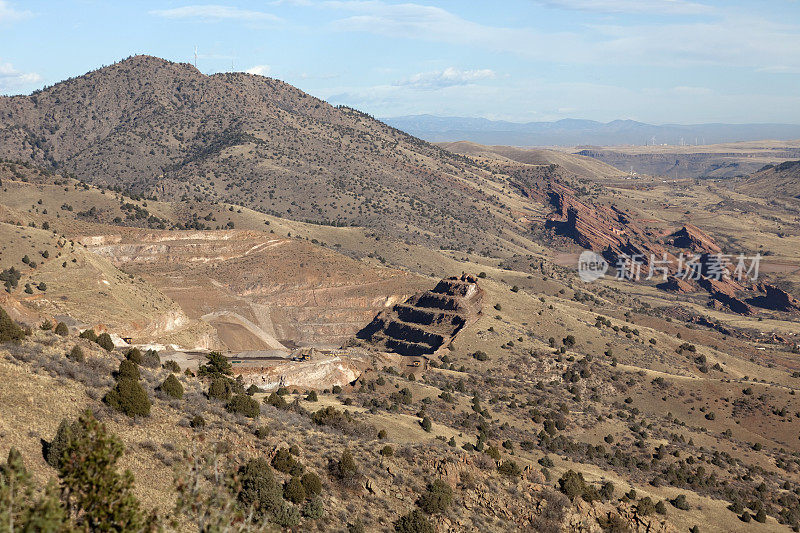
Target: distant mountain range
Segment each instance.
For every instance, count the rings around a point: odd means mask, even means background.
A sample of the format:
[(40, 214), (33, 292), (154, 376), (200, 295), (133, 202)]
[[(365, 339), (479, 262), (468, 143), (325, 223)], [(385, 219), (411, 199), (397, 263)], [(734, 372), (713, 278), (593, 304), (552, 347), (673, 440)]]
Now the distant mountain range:
[(673, 124), (654, 125), (630, 120), (617, 120), (605, 123), (590, 120), (566, 119), (553, 122), (536, 122), (520, 123), (463, 117), (442, 117), (430, 115), (412, 115), (381, 119), (387, 124), (430, 142), (444, 142), (467, 141), (489, 145), (535, 146), (568, 146), (591, 145), (598, 146), (664, 144), (709, 144), (761, 140), (781, 140), (800, 139), (800, 125), (788, 124), (724, 124), (718, 123), (687, 125)]

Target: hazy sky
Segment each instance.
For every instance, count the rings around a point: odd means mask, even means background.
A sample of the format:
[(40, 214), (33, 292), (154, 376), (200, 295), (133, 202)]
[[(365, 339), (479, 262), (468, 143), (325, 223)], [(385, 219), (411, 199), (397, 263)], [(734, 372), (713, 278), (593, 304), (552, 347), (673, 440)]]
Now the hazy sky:
[(349, 105), (380, 117), (425, 113), (523, 121), (583, 118), (599, 120), (632, 119), (648, 122), (800, 122), (800, 1), (576, 0), (460, 1), (393, 2), (388, 0), (286, 0), (201, 3), (197, 0), (150, 2), (0, 0), (0, 94), (22, 94), (142, 52), (176, 61), (192, 62), (194, 47), (199, 47), (198, 68), (205, 73), (245, 70), (282, 79), (332, 103)]

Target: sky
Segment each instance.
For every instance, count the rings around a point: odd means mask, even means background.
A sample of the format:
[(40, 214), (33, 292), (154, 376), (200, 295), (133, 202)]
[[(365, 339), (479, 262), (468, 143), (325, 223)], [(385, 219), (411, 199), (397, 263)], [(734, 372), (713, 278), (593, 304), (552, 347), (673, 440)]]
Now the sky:
[(281, 79), (331, 103), (348, 105), (379, 117), (421, 114), (474, 117), (521, 122), (580, 118), (604, 121), (629, 119), (652, 123), (759, 122), (800, 123), (800, 0), (570, 0), (446, 1), (334, 0), (214, 1), (108, 2), (93, 0), (0, 0), (0, 94), (23, 94), (137, 54), (150, 54), (174, 61), (193, 62), (197, 46), (197, 67), (204, 73), (245, 71)]

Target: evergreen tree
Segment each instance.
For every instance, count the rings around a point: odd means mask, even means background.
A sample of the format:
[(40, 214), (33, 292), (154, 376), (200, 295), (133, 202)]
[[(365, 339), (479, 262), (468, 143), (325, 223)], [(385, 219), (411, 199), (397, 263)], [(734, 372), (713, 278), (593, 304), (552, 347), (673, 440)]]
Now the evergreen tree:
[(130, 378), (125, 378), (118, 381), (115, 387), (110, 390), (103, 399), (106, 404), (130, 417), (141, 416), (148, 416), (150, 412), (151, 406), (147, 393), (138, 381)]
[(178, 379), (172, 374), (170, 374), (159, 387), (159, 391), (160, 390), (170, 396), (177, 399), (181, 399), (184, 393), (184, 389), (182, 385)]
[(34, 499), (34, 489), (31, 476), (25, 468), (21, 455), (15, 448), (11, 448), (6, 463), (0, 466), (0, 530), (5, 531), (65, 533), (73, 530), (69, 521), (69, 517), (59, 498), (57, 487), (53, 483), (49, 483), (40, 497)]
[(96, 343), (104, 349), (109, 352), (113, 351), (115, 347), (113, 341), (108, 333), (103, 333), (97, 337)]
[(19, 341), (23, 339), (25, 335), (24, 331), (10, 317), (2, 307), (0, 307), (0, 342)]
[(80, 529), (91, 531), (155, 531), (156, 521), (155, 516), (145, 517), (141, 511), (139, 502), (132, 492), (134, 479), (130, 471), (118, 472), (116, 466), (124, 451), (124, 447), (117, 437), (108, 433), (104, 425), (97, 421), (89, 410), (79, 417), (77, 429), (80, 436), (71, 440), (65, 454), (65, 459), (59, 468), (59, 474), (63, 495), (75, 521)]
[(207, 355), (207, 364), (199, 366), (198, 374), (201, 376), (208, 376), (212, 377), (217, 376), (230, 376), (233, 374), (231, 365), (227, 358), (219, 352), (213, 351)]

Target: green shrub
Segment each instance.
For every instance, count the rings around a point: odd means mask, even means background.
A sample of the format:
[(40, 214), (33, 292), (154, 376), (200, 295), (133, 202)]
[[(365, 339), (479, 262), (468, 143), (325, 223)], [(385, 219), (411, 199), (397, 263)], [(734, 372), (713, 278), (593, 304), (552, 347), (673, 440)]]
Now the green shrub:
[(181, 399), (184, 393), (184, 389), (182, 385), (178, 379), (171, 373), (159, 386), (159, 390), (172, 397), (177, 399)]
[(142, 353), (139, 349), (134, 347), (128, 350), (125, 355), (126, 359), (137, 365), (142, 365), (143, 359)]
[(53, 323), (46, 319), (40, 326), (41, 331), (50, 331), (54, 328)]
[(148, 368), (157, 368), (161, 366), (161, 361), (157, 351), (150, 349), (145, 352), (142, 356), (142, 360), (141, 365)]
[(207, 356), (207, 364), (200, 366), (198, 372), (199, 376), (230, 376), (233, 374), (231, 365), (228, 359), (218, 351), (212, 351)]
[(279, 395), (275, 392), (272, 392), (269, 396), (264, 398), (264, 403), (280, 409), (286, 408), (288, 404), (283, 397)]
[(299, 477), (294, 476), (284, 484), (283, 493), (283, 498), (297, 505), (306, 499), (306, 492)]
[(392, 457), (394, 454), (394, 450), (391, 445), (386, 445), (380, 450), (379, 454), (385, 457)]
[(324, 515), (324, 505), (322, 499), (318, 497), (313, 497), (304, 504), (302, 510), (302, 515), (306, 518), (312, 520), (316, 520), (320, 518)]
[(599, 499), (599, 494), (594, 487), (586, 483), (581, 473), (576, 472), (572, 470), (568, 470), (558, 481), (560, 491), (572, 500), (580, 496), (585, 500), (590, 502), (594, 499)]
[(257, 393), (261, 391), (260, 390), (255, 384), (252, 384), (247, 388), (246, 393), (250, 396), (252, 396)]
[(240, 491), (237, 496), (239, 503), (246, 509), (252, 509), (257, 517), (261, 518), (277, 512), (282, 506), (282, 489), (275, 479), (273, 471), (264, 458), (253, 458), (239, 468)]
[(671, 505), (672, 505), (678, 509), (683, 510), (689, 510), (690, 506), (687, 501), (685, 494), (680, 494), (670, 501)]
[(423, 512), (418, 509), (414, 509), (413, 511), (401, 517), (394, 523), (395, 531), (398, 533), (435, 533), (435, 528), (423, 513)]
[(82, 349), (79, 345), (75, 345), (67, 356), (71, 360), (75, 362), (81, 363), (85, 361), (85, 357), (84, 353)]
[(10, 317), (4, 309), (0, 306), (0, 342), (17, 342), (23, 339), (25, 335), (24, 330), (14, 321)]
[(321, 480), (318, 475), (313, 472), (307, 472), (302, 475), (301, 480), (303, 486), (308, 496), (315, 496), (321, 494), (322, 490), (322, 484)]
[(665, 504), (663, 500), (660, 501), (655, 504), (655, 509), (656, 513), (663, 515), (667, 514), (667, 509)]
[(207, 394), (209, 398), (223, 401), (227, 401), (231, 398), (232, 392), (232, 387), (231, 380), (225, 377), (220, 376), (212, 379)]
[(346, 448), (342, 453), (341, 458), (333, 463), (331, 466), (331, 474), (336, 479), (343, 482), (348, 482), (354, 480), (358, 475), (358, 468), (349, 449)]
[(519, 477), (522, 471), (515, 461), (509, 459), (502, 462), (498, 467), (498, 472), (503, 475), (510, 477)]
[(293, 457), (288, 448), (280, 448), (276, 453), (272, 460), (272, 467), (281, 472), (291, 474), (295, 474), (299, 475), (303, 471), (303, 466)]
[(108, 333), (103, 333), (97, 337), (96, 343), (104, 349), (109, 352), (114, 350), (114, 345), (113, 341)]
[(94, 330), (90, 328), (83, 331), (79, 334), (79, 337), (82, 338), (86, 339), (92, 342), (96, 342), (98, 338)]
[(255, 436), (260, 439), (263, 439), (269, 436), (270, 432), (269, 427), (267, 426), (259, 426), (254, 432)]
[(425, 492), (418, 499), (417, 504), (422, 510), (429, 514), (444, 513), (452, 503), (453, 497), (453, 491), (449, 484), (439, 478), (432, 483), (428, 484)]
[(151, 405), (146, 392), (139, 382), (133, 379), (125, 378), (118, 381), (114, 388), (106, 394), (103, 400), (106, 404), (130, 417), (141, 416), (149, 416)]
[(168, 370), (175, 373), (180, 373), (181, 369), (179, 365), (176, 361), (172, 360), (168, 360), (162, 365), (164, 369)]
[(644, 497), (636, 504), (636, 509), (637, 513), (641, 516), (647, 516), (653, 514), (655, 511), (655, 506), (650, 497)]
[(238, 394), (233, 396), (226, 406), (226, 410), (235, 414), (240, 414), (250, 418), (257, 418), (260, 413), (260, 405), (255, 399), (245, 394)]
[(488, 354), (481, 350), (475, 351), (472, 355), (476, 360), (480, 361), (484, 361), (488, 360)]
[(105, 426), (96, 420), (89, 410), (78, 419), (74, 438), (70, 440), (65, 453), (70, 459), (59, 466), (59, 477), (65, 493), (69, 495), (70, 508), (77, 518), (77, 531), (108, 531), (110, 523), (114, 525), (113, 529), (120, 531), (151, 531), (156, 529), (155, 516), (146, 517), (140, 510), (140, 505), (133, 493), (134, 479), (129, 472), (121, 473), (117, 471), (116, 465), (126, 449), (120, 440), (107, 432)]
[(420, 424), (424, 431), (429, 432), (430, 432), (432, 428), (432, 424), (430, 419), (427, 415), (421, 420)]
[(67, 326), (64, 322), (58, 322), (54, 330), (54, 333), (61, 336), (68, 336), (69, 334), (69, 330)]
[(72, 439), (78, 436), (77, 433), (79, 429), (77, 422), (71, 423), (66, 419), (62, 419), (53, 440), (48, 443), (46, 448), (45, 457), (47, 464), (54, 468), (59, 468), (64, 460), (64, 455)]
[(486, 449), (485, 453), (490, 456), (490, 457), (496, 461), (500, 461), (501, 457), (499, 450), (495, 447), (494, 446), (490, 446)]
[(310, 402), (317, 402), (318, 400), (318, 396), (316, 391), (312, 390), (307, 395), (305, 399)]
[(120, 362), (119, 368), (116, 374), (116, 379), (118, 380), (129, 379), (138, 381), (140, 378), (140, 374), (137, 365), (131, 361), (127, 360), (124, 360)]
[(276, 524), (284, 528), (291, 528), (297, 526), (300, 521), (300, 511), (294, 506), (285, 502), (273, 512), (273, 518)]
[(205, 418), (198, 414), (194, 416), (190, 422), (190, 426), (195, 429), (200, 429), (206, 426)]
[(609, 481), (603, 483), (599, 492), (601, 499), (605, 501), (613, 499), (615, 487), (613, 483)]

